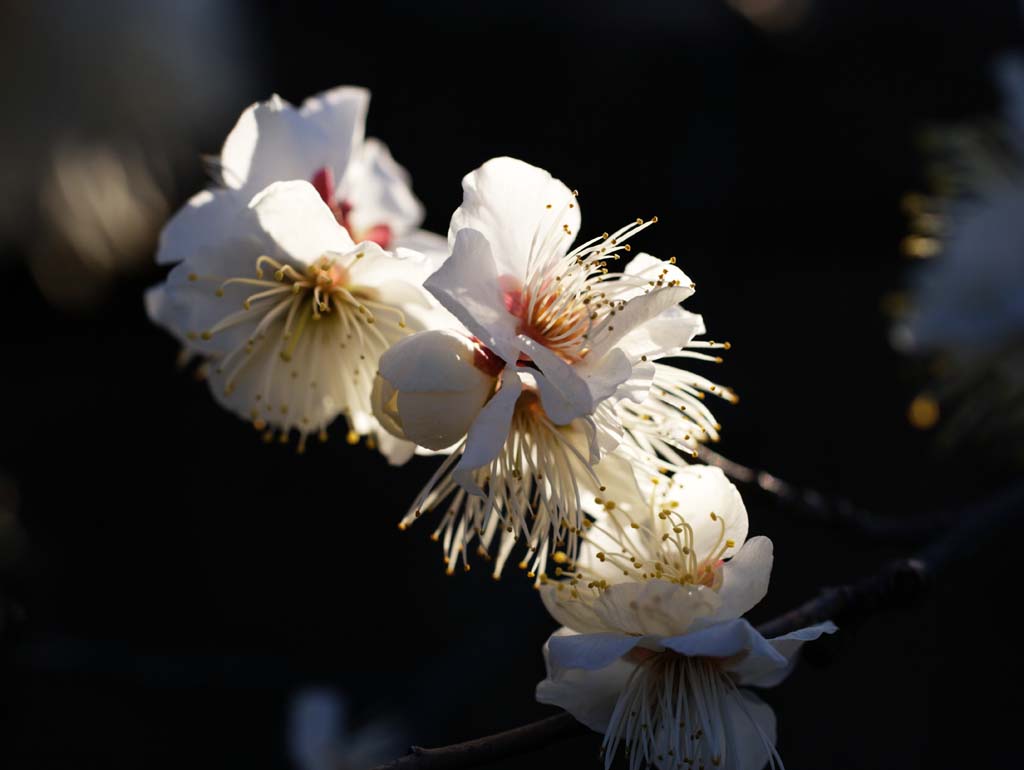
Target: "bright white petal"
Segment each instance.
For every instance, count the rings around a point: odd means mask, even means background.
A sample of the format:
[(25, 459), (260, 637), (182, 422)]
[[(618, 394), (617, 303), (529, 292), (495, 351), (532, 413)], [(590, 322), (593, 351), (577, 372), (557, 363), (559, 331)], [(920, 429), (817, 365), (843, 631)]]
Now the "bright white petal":
[[(549, 659), (549, 642), (544, 645), (544, 658), (549, 676), (537, 686), (536, 697), (539, 702), (557, 706), (572, 714), (581, 723), (598, 732), (604, 732), (617, 700), (635, 666), (628, 662), (617, 660), (602, 669), (593, 671), (577, 669), (552, 670)], [(567, 629), (561, 629), (550, 638), (554, 639), (567, 633)]]
[(702, 559), (709, 553), (719, 551), (726, 540), (733, 540), (734, 546), (723, 554), (725, 558), (732, 557), (746, 540), (748, 529), (748, 518), (746, 509), (738, 490), (719, 468), (707, 466), (689, 466), (675, 474), (670, 499), (679, 503), (675, 510), (693, 529), (694, 536), (693, 549)]
[(594, 612), (607, 630), (661, 637), (687, 633), (699, 619), (713, 617), (720, 606), (720, 600), (717, 594), (707, 586), (697, 585), (681, 585), (657, 578), (640, 582), (624, 582), (609, 586), (593, 603)]
[(542, 257), (557, 252), (563, 255), (577, 235), (580, 225), (580, 210), (571, 191), (546, 171), (516, 159), (500, 157), (488, 161), (463, 179), (464, 201), (452, 216), (449, 232), (449, 242), (454, 244), (457, 233), (464, 228), (472, 228), (482, 233), (491, 244), (499, 274), (524, 279), (529, 256), (544, 244), (548, 244)]
[(316, 171), (323, 167), (330, 152), (330, 139), (318, 126), (304, 117), (287, 102), (275, 95), (269, 100), (254, 104), (245, 110), (225, 141), (221, 154), (221, 180), (227, 187), (248, 191), (250, 195), (277, 181), (301, 179), (311, 180)]
[(516, 403), (522, 390), (522, 383), (512, 367), (505, 370), (500, 388), (480, 412), (469, 431), (464, 451), (453, 472), (453, 478), (469, 492), (483, 497), (483, 492), (472, 478), (472, 471), (487, 465), (497, 456), (507, 438)]
[(422, 254), (430, 267), (430, 272), (436, 271), (450, 255), (450, 251), (447, 238), (436, 233), (420, 229), (414, 229), (395, 238), (394, 249), (399, 254), (404, 248)]
[(785, 657), (774, 648), (750, 623), (742, 619), (733, 619), (685, 634), (660, 640), (665, 647), (684, 655), (698, 657), (710, 657), (726, 659), (735, 657), (743, 659), (736, 667), (727, 663), (727, 669), (731, 671), (740, 671), (742, 666), (751, 661), (759, 661), (759, 666), (765, 669), (775, 669), (785, 667), (787, 662)]
[(579, 377), (573, 368), (551, 351), (527, 337), (519, 334), (518, 341), (521, 348), (530, 357), (540, 370), (535, 376), (545, 411), (550, 419), (557, 425), (564, 425), (576, 418), (588, 415), (593, 412), (595, 405), (587, 383)]
[(724, 700), (724, 713), (727, 747), (724, 770), (762, 770), (767, 764), (771, 754), (770, 747), (774, 747), (776, 740), (776, 718), (771, 707), (751, 692), (744, 690), (737, 690)]
[(353, 155), (362, 145), (365, 135), (365, 123), (370, 97), (369, 91), (361, 87), (340, 86), (308, 98), (304, 101), (299, 110), (300, 115), (319, 129), (325, 137), (327, 154), (321, 159), (321, 166), (330, 166), (336, 180), (343, 180)]
[[(599, 334), (592, 344), (590, 356), (601, 358), (620, 343), (630, 332), (634, 333), (647, 323), (655, 319), (664, 312), (670, 310), (693, 293), (688, 285), (684, 287), (669, 287), (652, 290), (628, 301), (623, 308), (616, 311), (611, 331)], [(691, 340), (696, 327), (691, 318), (687, 319), (688, 323), (679, 323), (675, 333), (668, 336), (666, 340), (670, 345), (665, 351), (653, 351), (664, 356), (675, 349), (684, 347)], [(649, 340), (633, 341), (633, 346), (647, 346)], [(656, 331), (662, 336), (666, 336), (664, 326), (658, 326)]]
[(789, 675), (794, 665), (799, 651), (803, 644), (818, 638), (823, 634), (833, 634), (839, 629), (831, 621), (827, 621), (768, 640), (768, 644), (784, 662), (782, 665), (774, 665), (775, 661), (770, 657), (752, 656), (729, 668), (740, 683), (761, 687), (771, 687), (777, 685)]
[(767, 592), (773, 561), (773, 546), (770, 538), (759, 536), (750, 539), (742, 546), (737, 554), (721, 567), (721, 575), (722, 582), (717, 592), (722, 601), (722, 606), (716, 614), (716, 619), (721, 620), (731, 619), (740, 617), (761, 601)]
[(301, 264), (308, 265), (328, 253), (346, 253), (352, 251), (354, 244), (345, 229), (338, 224), (334, 216), (311, 184), (303, 181), (275, 182), (255, 197), (250, 204), (261, 227), (277, 244), (287, 256)]
[(207, 251), (217, 239), (223, 238), (223, 234), (245, 206), (245, 200), (231, 190), (209, 189), (197, 193), (168, 221), (161, 233), (156, 259), (158, 264), (174, 264)]
[(424, 287), (473, 334), (505, 361), (513, 363), (518, 360), (520, 348), (516, 333), (516, 319), (507, 312), (500, 291), (496, 269), (490, 245), (484, 235), (475, 230), (462, 229), (455, 238), (451, 257), (432, 275), (424, 282)]
[(602, 669), (621, 658), (637, 646), (642, 646), (652, 649), (665, 649), (658, 645), (657, 638), (614, 633), (590, 633), (561, 636), (552, 636), (549, 640), (549, 670), (560, 671), (566, 669), (583, 669), (591, 671)]
[(394, 160), (387, 148), (381, 141), (370, 138), (356, 153), (345, 177), (339, 186), (338, 197), (352, 204), (351, 221), (356, 231), (362, 231), (381, 224), (387, 225), (395, 236), (402, 236), (413, 231), (424, 219), (424, 208), (412, 192), (409, 173)]

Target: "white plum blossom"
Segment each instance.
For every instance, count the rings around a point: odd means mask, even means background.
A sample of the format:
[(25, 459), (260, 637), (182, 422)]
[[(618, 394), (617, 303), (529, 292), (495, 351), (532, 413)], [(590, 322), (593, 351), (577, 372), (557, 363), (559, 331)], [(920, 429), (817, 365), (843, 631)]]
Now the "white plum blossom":
[(661, 768), (721, 767), (730, 770), (760, 770), (767, 763), (780, 764), (775, 747), (775, 719), (771, 708), (742, 686), (771, 686), (780, 682), (790, 670), (792, 658), (804, 642), (836, 630), (828, 621), (768, 641), (741, 617), (766, 594), (773, 558), (771, 541), (762, 536), (747, 540), (747, 513), (738, 492), (718, 468), (691, 466), (673, 475), (651, 478), (643, 494), (622, 501), (600, 500), (604, 512), (587, 524), (578, 560), (556, 553), (558, 580), (542, 580), (541, 592), (546, 608), (563, 627), (549, 639), (544, 652), (549, 676), (537, 686), (537, 700), (562, 707), (592, 729), (604, 733), (605, 766), (610, 767), (619, 747), (625, 747), (631, 770), (652, 764)]
[(219, 157), (210, 159), (210, 167), (218, 184), (196, 194), (169, 222), (162, 235), (156, 262), (174, 265), (202, 250), (264, 188), (276, 181), (303, 180), (312, 183), (335, 217), (355, 242), (372, 241), (386, 249), (411, 248), (439, 261), (448, 252), (443, 237), (418, 229), (424, 217), (423, 207), (411, 191), (408, 172), (395, 162), (383, 142), (365, 136), (365, 123), (370, 94), (365, 88), (341, 86), (306, 99), (298, 109), (276, 95), (250, 106), (242, 114), (225, 141)]
[(302, 450), (309, 434), (325, 440), (327, 427), (339, 414), (346, 418), (350, 443), (368, 434), (394, 464), (406, 460), (414, 450), (410, 442), (400, 442), (378, 428), (371, 411), (370, 397), (379, 355), (407, 334), (422, 329), (439, 310), (420, 284), (431, 269), (424, 256), (410, 250), (390, 254), (373, 241), (354, 242), (310, 183), (296, 181), (273, 183), (218, 228), (217, 238), (208, 237), (172, 269), (165, 282), (149, 291), (146, 300), (150, 317), (176, 335), (189, 351), (209, 359), (209, 383), (216, 399), (225, 407), (248, 420), (270, 440), (276, 430), (282, 442), (295, 430)]
[[(641, 253), (617, 273), (607, 267), (632, 250), (627, 240), (657, 220), (638, 220), (572, 248), (581, 222), (576, 194), (546, 171), (512, 158), (495, 158), (463, 178), (464, 202), (452, 217), (449, 235), (452, 254), (423, 284), (483, 348), (504, 364), (490, 395), (466, 433), (414, 503), (400, 525), (405, 528), (426, 511), (444, 510), (434, 538), (442, 539), (450, 571), (459, 557), (467, 570), (469, 545), (476, 539), (478, 555), (494, 559), (494, 575), (498, 577), (515, 543), (521, 538), (534, 556), (519, 565), (539, 575), (555, 547), (573, 553), (585, 518), (581, 499), (603, 486), (598, 468), (601, 458), (617, 449), (646, 472), (683, 463), (699, 440), (717, 438), (717, 424), (702, 402), (706, 390), (734, 399), (731, 393), (696, 375), (653, 362), (667, 356), (713, 357), (691, 350), (726, 346), (693, 338), (704, 331), (702, 318), (678, 306), (695, 291), (691, 280), (674, 264)], [(491, 554), (492, 543), (500, 532), (497, 554)]]

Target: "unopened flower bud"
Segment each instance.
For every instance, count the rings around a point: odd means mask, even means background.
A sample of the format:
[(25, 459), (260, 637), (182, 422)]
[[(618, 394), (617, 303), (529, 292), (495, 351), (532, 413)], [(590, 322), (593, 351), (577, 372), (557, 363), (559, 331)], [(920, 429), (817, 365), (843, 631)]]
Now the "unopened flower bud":
[(476, 416), (495, 390), (498, 374), (504, 364), (485, 348), (464, 335), (450, 331), (432, 330), (415, 334), (398, 341), (381, 357), (372, 395), (373, 411), (382, 426), (395, 436), (434, 450), (451, 446), (467, 433)]

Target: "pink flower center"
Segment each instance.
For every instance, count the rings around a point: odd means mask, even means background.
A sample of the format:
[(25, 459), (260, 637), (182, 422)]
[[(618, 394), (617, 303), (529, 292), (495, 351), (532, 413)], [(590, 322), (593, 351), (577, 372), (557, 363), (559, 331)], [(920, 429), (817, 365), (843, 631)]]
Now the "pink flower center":
[(347, 230), (355, 242), (372, 241), (386, 249), (391, 245), (393, 236), (391, 228), (385, 224), (377, 224), (359, 232), (354, 228), (351, 218), (353, 206), (349, 201), (339, 201), (336, 196), (336, 188), (332, 170), (326, 166), (319, 169), (312, 178), (311, 183), (331, 210), (339, 224)]
[(578, 363), (586, 353), (584, 348), (585, 336), (589, 327), (590, 313), (585, 304), (577, 298), (565, 296), (555, 281), (545, 281), (536, 293), (536, 297), (513, 276), (504, 274), (498, 280), (506, 310), (518, 320), (517, 331), (551, 350), (569, 363)]

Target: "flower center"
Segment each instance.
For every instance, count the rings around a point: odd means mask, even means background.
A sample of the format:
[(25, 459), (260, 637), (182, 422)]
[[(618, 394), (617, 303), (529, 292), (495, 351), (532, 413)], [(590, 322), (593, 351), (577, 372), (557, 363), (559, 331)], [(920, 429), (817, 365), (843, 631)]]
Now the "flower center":
[[(694, 528), (678, 510), (679, 502), (668, 498), (674, 484), (672, 478), (652, 478), (653, 486), (649, 502), (649, 523), (643, 524), (632, 521), (621, 512), (614, 501), (595, 498), (596, 502), (604, 508), (609, 523), (586, 520), (583, 525), (585, 532), (583, 540), (589, 543), (596, 562), (574, 562), (563, 552), (554, 553), (553, 560), (567, 566), (556, 568), (556, 576), (566, 578), (559, 585), (560, 590), (568, 589), (572, 598), (579, 598), (582, 587), (598, 595), (621, 580), (609, 580), (610, 573), (621, 571), (622, 575), (632, 581), (661, 580), (682, 585), (703, 586), (717, 591), (721, 583), (720, 569), (729, 550), (736, 547), (736, 542), (725, 537), (727, 523), (723, 517), (712, 511), (707, 514), (718, 529), (718, 536), (712, 544), (699, 554)], [(667, 487), (663, 493), (659, 487)]]
[(325, 166), (318, 170), (314, 175), (311, 182), (321, 197), (331, 210), (339, 224), (345, 228), (355, 242), (371, 241), (376, 243), (385, 249), (389, 248), (393, 240), (392, 228), (385, 224), (377, 224), (362, 230), (357, 230), (352, 221), (353, 204), (347, 201), (339, 201), (336, 196), (336, 188), (332, 170)]
[[(593, 320), (598, 317), (596, 312), (601, 305), (601, 294), (593, 295), (585, 288), (581, 293), (561, 291), (561, 278), (546, 282), (534, 289), (524, 288), (512, 275), (504, 275), (499, 280), (506, 310), (518, 320), (516, 332), (530, 338), (553, 351), (569, 363), (578, 363), (586, 354), (585, 341)], [(589, 306), (596, 296), (598, 300), (592, 312)]]
[[(241, 301), (242, 308), (227, 314), (205, 331), (187, 335), (192, 339), (212, 340), (216, 335), (232, 332), (228, 350), (218, 358), (214, 374), (222, 384), (224, 397), (231, 397), (239, 387), (239, 407), (249, 411), (256, 429), (266, 430), (268, 423), (280, 425), (282, 442), (292, 427), (300, 431), (300, 450), (308, 433), (318, 431), (324, 440), (327, 413), (369, 413), (369, 398), (376, 362), (384, 350), (407, 333), (404, 315), (398, 308), (380, 301), (378, 290), (353, 283), (353, 268), (366, 254), (358, 252), (348, 257), (326, 254), (304, 269), (263, 255), (255, 260), (255, 277), (222, 278), (189, 274), (189, 281), (215, 281), (217, 297), (238, 286), (253, 289)], [(358, 441), (358, 435), (349, 430), (349, 442)], [(272, 277), (265, 275), (268, 268), (273, 270)]]

